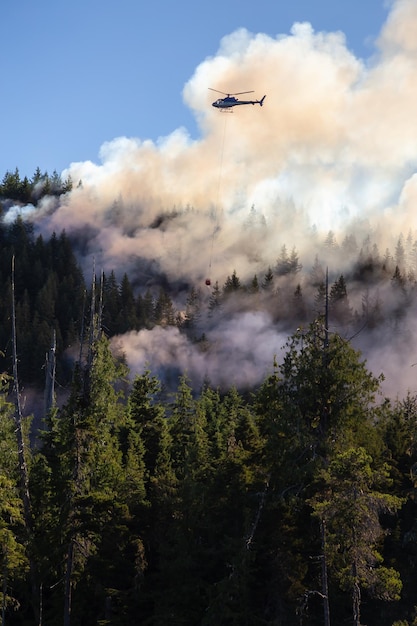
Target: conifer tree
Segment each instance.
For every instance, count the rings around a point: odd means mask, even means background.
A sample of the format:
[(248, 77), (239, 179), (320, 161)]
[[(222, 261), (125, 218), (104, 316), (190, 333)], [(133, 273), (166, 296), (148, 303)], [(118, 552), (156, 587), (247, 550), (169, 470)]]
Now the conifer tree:
[(163, 503), (165, 509), (157, 522), (155, 531), (159, 539), (157, 552), (158, 564), (157, 578), (158, 588), (155, 598), (153, 624), (160, 626), (168, 621), (183, 621), (198, 624), (201, 608), (201, 600), (199, 596), (201, 575), (196, 562), (196, 548), (194, 544), (195, 522), (195, 506), (190, 491), (193, 487), (196, 468), (193, 462), (193, 458), (198, 448), (196, 441), (198, 429), (195, 404), (188, 378), (184, 375), (180, 379), (168, 423), (168, 448), (162, 448), (159, 455), (153, 486), (158, 508)]
[(354, 432), (356, 436), (371, 432), (370, 420), (372, 416), (372, 405), (379, 387), (379, 379), (367, 370), (365, 362), (360, 360), (360, 354), (345, 340), (336, 334), (329, 334), (320, 318), (306, 330), (301, 329), (296, 331), (286, 344), (286, 353), (280, 370), (282, 382), (280, 388), (284, 405), (290, 412), (295, 424), (303, 425), (316, 440), (322, 454), (348, 440)]
[(4, 175), (1, 186), (1, 194), (4, 198), (14, 200), (21, 200), (21, 189), (22, 183), (20, 177), (19, 169), (16, 167), (14, 172), (8, 171)]
[(272, 270), (270, 266), (266, 273), (262, 282), (262, 288), (265, 290), (270, 291), (273, 289), (274, 279), (274, 275)]
[[(256, 564), (264, 573), (264, 588), (258, 592), (267, 610), (270, 621), (291, 619), (291, 611), (295, 613), (295, 607), (305, 590), (308, 565), (302, 555), (305, 550), (303, 528), (307, 522), (303, 509), (305, 483), (309, 480), (308, 476), (311, 470), (310, 447), (311, 443), (302, 420), (300, 416), (289, 417), (287, 413), (286, 399), (282, 392), (282, 380), (278, 363), (274, 360), (273, 371), (265, 380), (255, 396), (255, 408), (259, 431), (263, 441), (262, 452), (262, 464), (265, 474), (266, 497), (256, 541), (257, 551)], [(271, 554), (277, 554), (276, 558), (271, 558)]]
[(137, 310), (138, 328), (143, 328), (150, 329), (154, 327), (155, 323), (155, 300), (153, 295), (150, 289), (147, 289), (144, 295), (137, 299)]
[(228, 276), (225, 282), (223, 289), (223, 293), (226, 294), (230, 294), (234, 292), (239, 291), (241, 288), (241, 282), (237, 274), (235, 269), (232, 274), (232, 276)]
[(120, 308), (117, 317), (117, 333), (124, 333), (132, 329), (136, 329), (138, 325), (137, 320), (135, 299), (132, 287), (126, 272), (123, 276), (119, 289), (120, 293), (119, 302)]
[(145, 370), (143, 374), (136, 376), (133, 382), (133, 386), (128, 399), (129, 416), (141, 438), (144, 448), (144, 461), (148, 480), (154, 476), (159, 458), (162, 451), (162, 441), (165, 419), (163, 406), (157, 402), (157, 398), (161, 391), (161, 384), (156, 376), (152, 376), (150, 370)]
[(258, 278), (256, 274), (253, 277), (252, 281), (250, 283), (249, 288), (249, 292), (252, 294), (258, 294), (260, 290), (260, 288)]
[(318, 255), (316, 254), (313, 265), (310, 271), (310, 282), (312, 286), (317, 288), (325, 282), (325, 272), (321, 263), (320, 263)]
[[(268, 536), (279, 552), (283, 570), (271, 569), (270, 577), (282, 594), (281, 599), (299, 597), (313, 589), (317, 589), (314, 578), (319, 572), (310, 571), (310, 565), (301, 556), (316, 543), (319, 551), (322, 540), (318, 531), (314, 541), (310, 536), (307, 547), (302, 531), (310, 515), (304, 500), (313, 494), (315, 487), (321, 494), (319, 486), (314, 487), (318, 474), (338, 453), (342, 453), (348, 446), (363, 445), (378, 457), (381, 442), (373, 428), (373, 403), (380, 383), (366, 368), (359, 355), (348, 343), (336, 335), (330, 335), (319, 320), (305, 330), (299, 329), (288, 341), (282, 363), (264, 384), (258, 399), (261, 432), (265, 438), (265, 461), (270, 473), (270, 493), (274, 494), (264, 513), (264, 522), (269, 530)], [(270, 529), (278, 511), (282, 521), (280, 534)], [(292, 571), (291, 582), (286, 577)], [(264, 566), (272, 567), (267, 561)]]
[(175, 309), (172, 301), (168, 293), (162, 288), (159, 290), (159, 295), (156, 301), (154, 310), (155, 320), (156, 323), (164, 326), (171, 325), (169, 326), (175, 325), (176, 316), (175, 315)]
[(295, 274), (300, 272), (302, 268), (302, 264), (300, 263), (298, 254), (295, 247), (293, 247), (290, 255), (289, 262), (289, 269), (290, 273)]
[(187, 298), (186, 303), (185, 317), (182, 326), (186, 331), (194, 336), (195, 334), (201, 318), (201, 301), (202, 299), (201, 290), (196, 288), (192, 287), (190, 293)]
[(360, 626), (361, 598), (363, 589), (367, 589), (371, 596), (384, 600), (399, 600), (402, 584), (398, 573), (395, 569), (382, 565), (383, 561), (378, 545), (384, 534), (380, 521), (381, 512), (394, 514), (401, 505), (401, 499), (380, 490), (388, 480), (387, 468), (381, 467), (377, 471), (372, 467), (373, 463), (372, 457), (362, 447), (348, 448), (335, 456), (327, 469), (323, 469), (321, 473), (324, 483), (318, 494), (310, 501), (316, 514), (327, 529), (324, 551), (330, 571), (337, 579), (342, 589), (349, 592), (352, 598), (352, 614), (354, 626)]
[(281, 249), (281, 253), (279, 258), (277, 262), (276, 269), (278, 275), (281, 276), (288, 274), (290, 270), (290, 261), (286, 245), (284, 244)]
[(343, 275), (340, 276), (331, 287), (329, 297), (330, 313), (331, 311), (332, 320), (337, 323), (348, 324), (352, 319), (352, 311), (350, 307), (347, 291), (346, 282)]
[[(120, 524), (124, 516), (123, 511), (135, 493), (138, 501), (144, 498), (143, 473), (140, 464), (140, 443), (128, 434), (125, 411), (115, 386), (124, 378), (124, 368), (111, 355), (105, 336), (98, 336), (90, 347), (92, 357), (76, 369), (70, 398), (57, 417), (52, 413), (48, 419), (48, 429), (43, 436), (44, 445), (36, 463), (45, 482), (46, 493), (37, 499), (38, 519), (49, 521), (44, 533), (57, 550), (52, 552), (49, 570), (56, 573), (64, 577), (64, 624), (70, 625), (70, 615), (82, 612), (95, 618), (105, 611), (107, 588), (118, 589), (115, 579), (111, 577), (111, 570), (98, 565), (112, 544), (115, 550), (123, 548), (122, 535), (119, 530), (120, 545), (114, 545), (115, 523)], [(78, 589), (77, 583), (87, 578), (91, 567), (95, 572), (95, 589)], [(47, 511), (60, 511), (57, 517)], [(124, 577), (119, 585), (127, 584)], [(134, 567), (130, 562), (128, 572)]]
[(208, 313), (209, 317), (214, 317), (219, 315), (221, 311), (222, 305), (222, 294), (219, 286), (218, 281), (216, 281), (209, 299), (209, 306), (208, 304), (209, 311)]
[(305, 322), (307, 315), (306, 306), (304, 301), (302, 289), (300, 284), (298, 283), (294, 292), (292, 300), (292, 307), (293, 315), (295, 319), (301, 322)]
[(120, 293), (116, 278), (114, 271), (111, 271), (108, 276), (104, 274), (103, 279), (103, 316), (102, 318), (103, 328), (110, 337), (118, 332), (118, 318), (121, 307), (120, 298)]

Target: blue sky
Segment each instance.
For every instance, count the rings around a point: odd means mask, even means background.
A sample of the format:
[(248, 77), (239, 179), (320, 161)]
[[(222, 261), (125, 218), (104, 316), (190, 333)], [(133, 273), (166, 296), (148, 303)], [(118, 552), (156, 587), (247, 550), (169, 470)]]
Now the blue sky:
[[(252, 33), (264, 33), (273, 37), (289, 33), (294, 22), (309, 21), (315, 31), (341, 31), (345, 34), (348, 48), (365, 61), (374, 54), (374, 42), (388, 13), (385, 0), (267, 0), (212, 0), (205, 2), (186, 0), (69, 0), (2, 0), (2, 35), (0, 39), (0, 64), (1, 86), (0, 109), (0, 176), (18, 166), (22, 176), (31, 176), (37, 166), (50, 173), (55, 169), (60, 172), (73, 162), (91, 160), (97, 163), (101, 144), (120, 136), (157, 140), (184, 126), (191, 137), (198, 137), (199, 131), (192, 113), (182, 99), (183, 88), (201, 62), (217, 53), (222, 38), (242, 26)], [(241, 88), (256, 89), (253, 84)]]

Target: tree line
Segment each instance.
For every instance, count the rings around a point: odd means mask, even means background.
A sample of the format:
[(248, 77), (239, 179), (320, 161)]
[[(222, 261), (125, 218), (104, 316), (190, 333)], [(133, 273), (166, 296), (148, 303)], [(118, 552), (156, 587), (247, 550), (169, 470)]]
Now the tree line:
[(18, 167), (13, 171), (6, 171), (0, 184), (0, 200), (11, 200), (23, 204), (31, 203), (35, 205), (45, 196), (59, 196), (72, 190), (73, 184), (70, 177), (64, 180), (56, 170), (50, 176), (47, 171), (42, 172), (38, 166), (30, 179), (25, 175), (22, 179)]

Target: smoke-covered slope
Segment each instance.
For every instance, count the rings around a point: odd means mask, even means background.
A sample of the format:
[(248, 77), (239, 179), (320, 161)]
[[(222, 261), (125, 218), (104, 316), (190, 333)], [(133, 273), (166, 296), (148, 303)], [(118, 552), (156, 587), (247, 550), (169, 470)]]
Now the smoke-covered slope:
[[(304, 271), (296, 278), (303, 288), (318, 254), (322, 267), (329, 266), (331, 281), (346, 275), (353, 310), (361, 313), (363, 297), (393, 299), (392, 310), (398, 304), (398, 294), (375, 284), (370, 292), (363, 286), (355, 293), (355, 264), (360, 253), (376, 246), (382, 258), (387, 247), (393, 254), (401, 236), (413, 247), (417, 231), (414, 210), (417, 193), (417, 117), (414, 111), (417, 93), (417, 4), (412, 0), (395, 1), (378, 40), (374, 56), (365, 62), (348, 50), (342, 33), (316, 33), (309, 24), (295, 24), (290, 35), (271, 37), (239, 30), (224, 38), (216, 55), (201, 62), (184, 88), (184, 103), (193, 110), (202, 133), (198, 140), (191, 140), (185, 129), (178, 129), (155, 143), (121, 136), (101, 146), (100, 163), (73, 163), (62, 175), (73, 180), (73, 190), (56, 200), (44, 198), (33, 214), (37, 229), (46, 234), (63, 230), (77, 243), (87, 273), (94, 263), (108, 272), (113, 268), (120, 278), (125, 271), (138, 290), (163, 282), (172, 288), (177, 308), (182, 310), (191, 287), (206, 289), (205, 280), (222, 285), (234, 269), (247, 284), (255, 274), (260, 281), (269, 267), (275, 268), (283, 246), (297, 251)], [(229, 375), (227, 363), (233, 364), (230, 382), (250, 381), (261, 376), (282, 343), (288, 324), (282, 334), (271, 311), (236, 310), (209, 331), (213, 360), (175, 329), (143, 331), (119, 339), (133, 368), (158, 359), (220, 379), (219, 372)], [(371, 340), (360, 333), (358, 341), (376, 371), (386, 370), (402, 387), (414, 385), (415, 323), (411, 307), (399, 324), (393, 326), (392, 315)], [(214, 95), (207, 87), (233, 92), (254, 89), (256, 98), (268, 94), (263, 107), (238, 107), (233, 114), (221, 113), (210, 105)], [(341, 242), (354, 237), (359, 252), (349, 255)], [(400, 271), (410, 275), (416, 270), (411, 252)], [(330, 230), (338, 247), (322, 248)]]

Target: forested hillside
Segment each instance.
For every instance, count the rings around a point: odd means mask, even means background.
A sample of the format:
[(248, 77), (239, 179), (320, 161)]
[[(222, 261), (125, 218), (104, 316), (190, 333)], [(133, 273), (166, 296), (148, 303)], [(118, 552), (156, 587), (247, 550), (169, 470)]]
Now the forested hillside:
[[(411, 231), (405, 236), (399, 232), (395, 249), (381, 252), (371, 233), (359, 241), (354, 234), (347, 234), (339, 244), (331, 231), (322, 241), (316, 240), (314, 261), (304, 260), (290, 243), (277, 250), (275, 260), (253, 275), (241, 277), (238, 267), (224, 268), (222, 277), (193, 282), (189, 280), (169, 281), (165, 272), (156, 267), (142, 271), (139, 264), (127, 263), (128, 272), (110, 269), (105, 272), (95, 265), (95, 258), (86, 267), (85, 250), (89, 245), (81, 231), (53, 233), (48, 239), (39, 233), (35, 223), (18, 215), (22, 203), (17, 203), (10, 219), (8, 198), (2, 204), (7, 220), (1, 222), (0, 328), (3, 369), (10, 371), (10, 286), (11, 258), (15, 256), (16, 321), (19, 344), (20, 375), (25, 382), (42, 386), (44, 381), (44, 359), (54, 332), (57, 339), (58, 379), (64, 386), (70, 377), (81, 334), (87, 321), (92, 275), (96, 273), (102, 300), (100, 305), (104, 332), (109, 339), (119, 335), (121, 350), (141, 341), (146, 348), (146, 358), (164, 380), (172, 380), (171, 369), (178, 376), (187, 366), (177, 353), (179, 344), (183, 354), (194, 356), (194, 364), (202, 354), (210, 367), (189, 372), (194, 386), (199, 387), (207, 376), (223, 388), (229, 386), (230, 376), (221, 374), (222, 342), (229, 348), (228, 339), (233, 338), (231, 353), (237, 358), (236, 343), (244, 344), (239, 338), (239, 326), (249, 339), (252, 332), (258, 333), (263, 343), (278, 333), (282, 336), (306, 325), (323, 313), (328, 273), (329, 330), (353, 339), (368, 359), (375, 345), (393, 356), (412, 348), (407, 338), (414, 327), (413, 311), (416, 301), (417, 243)], [(136, 333), (157, 328), (176, 329), (181, 339), (167, 331), (160, 339), (175, 356), (164, 355), (158, 360), (159, 342), (148, 348), (146, 336)], [(261, 361), (254, 355), (260, 374), (236, 379), (238, 387), (258, 384), (278, 347), (271, 346)], [(251, 230), (257, 218), (253, 207), (243, 228)], [(251, 354), (242, 351), (242, 366), (245, 370)], [(390, 396), (398, 391), (391, 385)], [(410, 353), (410, 366), (416, 356)], [(260, 335), (267, 328), (269, 336)]]
[[(381, 254), (370, 238), (359, 242), (351, 235), (338, 245), (332, 233), (321, 243), (314, 263), (306, 268), (291, 242), (277, 251), (276, 261), (248, 280), (240, 278), (239, 267), (229, 269), (221, 283), (171, 285), (161, 273), (143, 279), (93, 267), (87, 276), (80, 267), (80, 242), (63, 231), (44, 239), (32, 222), (19, 218), (1, 221), (0, 312), (2, 391), (0, 398), (0, 484), (2, 492), (0, 515), (1, 600), (4, 624), (74, 625), (225, 625), (374, 624), (404, 626), (417, 624), (415, 585), (417, 516), (415, 497), (417, 457), (417, 396), (381, 395), (382, 376), (371, 370), (353, 342), (360, 335), (365, 345), (385, 336), (387, 328), (404, 335), (415, 304), (416, 246), (412, 235), (398, 235), (397, 249)], [(200, 381), (171, 361), (154, 370), (129, 371), (125, 354), (112, 348), (112, 338), (128, 333), (173, 328), (205, 361), (222, 338), (214, 331), (237, 313), (266, 314), (276, 330), (288, 336), (282, 352), (271, 344), (268, 372), (258, 372), (258, 384), (213, 384), (209, 377)], [(13, 386), (12, 285), (15, 291), (17, 366), (22, 400), (28, 388), (42, 395), (47, 373), (46, 357), (56, 336), (55, 399), (36, 420), (17, 404)], [(321, 261), (319, 251), (326, 250), (326, 261), (341, 254), (351, 260), (349, 273), (335, 272)], [(219, 364), (228, 375), (244, 366), (230, 359)], [(4, 211), (10, 205), (3, 180)]]

